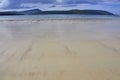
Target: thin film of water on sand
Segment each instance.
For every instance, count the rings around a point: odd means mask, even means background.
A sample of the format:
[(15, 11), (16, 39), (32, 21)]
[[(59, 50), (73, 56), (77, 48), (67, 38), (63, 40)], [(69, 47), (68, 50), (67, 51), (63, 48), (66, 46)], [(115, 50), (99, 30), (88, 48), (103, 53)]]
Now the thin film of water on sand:
[(0, 80), (120, 80), (120, 62), (119, 64), (120, 58), (120, 28), (119, 26), (120, 20), (37, 20), (29, 20), (30, 21), (26, 20), (22, 21), (0, 21), (1, 26), (0, 27)]

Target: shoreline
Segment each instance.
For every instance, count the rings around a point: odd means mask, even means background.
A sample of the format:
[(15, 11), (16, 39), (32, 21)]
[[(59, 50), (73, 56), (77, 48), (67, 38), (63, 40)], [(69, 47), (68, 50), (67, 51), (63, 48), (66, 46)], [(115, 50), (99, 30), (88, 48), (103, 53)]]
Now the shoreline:
[(106, 19), (108, 18), (104, 19), (96, 19), (92, 18), (94, 19), (9, 19), (11, 20), (7, 19), (9, 20), (5, 19), (7, 20), (1, 20), (0, 18), (0, 21), (57, 21), (55, 20), (60, 21), (64, 20), (67, 21), (85, 21), (83, 20), (88, 21), (95, 21), (93, 20), (100, 21), (98, 20), (107, 21), (111, 20), (109, 21), (114, 20), (120, 20), (120, 19)]
[[(37, 36), (38, 35), (40, 37), (45, 36), (52, 39), (53, 38), (59, 39), (60, 38), (66, 39), (68, 38), (69, 40), (71, 36), (71, 39), (82, 39), (83, 37), (83, 41), (85, 39), (118, 39), (120, 37), (119, 34), (119, 27), (116, 27), (119, 25), (120, 21), (120, 20), (8, 20), (0, 21), (1, 27), (3, 29), (2, 33), (3, 35), (5, 34), (4, 30), (7, 31), (7, 35), (5, 35), (6, 37), (9, 36), (13, 36), (14, 39), (14, 36), (21, 36), (21, 37), (25, 35), (27, 37), (25, 38)], [(115, 26), (114, 29), (113, 28), (112, 30), (113, 26)], [(16, 35), (16, 33), (18, 34), (20, 35)], [(14, 31), (17, 30), (18, 32)], [(24, 29), (25, 26), (25, 31)], [(26, 33), (24, 34), (21, 33)], [(8, 31), (7, 29), (8, 27)], [(48, 34), (49, 33), (51, 34)]]

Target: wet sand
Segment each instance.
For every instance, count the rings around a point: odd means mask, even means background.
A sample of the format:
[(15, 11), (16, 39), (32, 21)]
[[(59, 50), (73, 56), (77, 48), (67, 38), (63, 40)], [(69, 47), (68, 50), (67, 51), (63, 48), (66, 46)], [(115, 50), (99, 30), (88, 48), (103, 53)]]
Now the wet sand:
[(38, 20), (40, 21), (34, 20), (25, 20), (23, 21), (0, 21), (0, 80), (120, 80), (120, 30), (119, 23), (120, 25), (120, 20)]

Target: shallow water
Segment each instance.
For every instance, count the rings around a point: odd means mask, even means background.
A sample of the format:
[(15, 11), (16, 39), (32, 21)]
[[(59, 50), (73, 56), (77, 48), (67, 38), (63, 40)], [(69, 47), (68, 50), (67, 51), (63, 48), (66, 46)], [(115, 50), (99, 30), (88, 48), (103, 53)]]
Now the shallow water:
[(62, 20), (60, 19), (64, 20), (69, 19), (79, 20), (84, 19), (82, 20), (86, 19), (84, 20), (89, 19), (103, 19), (101, 20), (110, 19), (120, 19), (120, 16), (116, 16), (104, 15), (64, 15), (66, 14), (59, 15), (57, 14), (51, 15), (47, 14), (49, 15), (20, 15), (6, 16), (0, 16), (0, 20), (49, 20), (47, 19), (54, 20), (59, 20), (57, 19)]
[(120, 25), (120, 20), (75, 20), (77, 21), (71, 20), (40, 20), (42, 21), (36, 20), (28, 20), (24, 21), (26, 20), (22, 21), (1, 21), (0, 24), (1, 24), (0, 29), (0, 39), (2, 40), (6, 39), (7, 40), (11, 39), (24, 38), (30, 38), (34, 37), (45, 38), (47, 37), (51, 39), (53, 38), (64, 39), (62, 40), (71, 39), (116, 39), (120, 38), (120, 28), (119, 23)]

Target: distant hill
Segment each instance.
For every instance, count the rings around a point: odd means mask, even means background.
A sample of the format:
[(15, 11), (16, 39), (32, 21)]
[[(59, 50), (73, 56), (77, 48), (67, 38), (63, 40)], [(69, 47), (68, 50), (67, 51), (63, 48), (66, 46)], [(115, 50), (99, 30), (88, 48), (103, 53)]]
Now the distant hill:
[(38, 9), (30, 9), (32, 10), (18, 11), (12, 11), (0, 12), (0, 15), (34, 15), (47, 14), (74, 14), (87, 15), (114, 15), (114, 14), (106, 11), (100, 10), (76, 10), (78, 9), (74, 10), (68, 10), (54, 11), (42, 11)]
[(4, 12), (0, 12), (0, 15), (24, 15), (20, 13), (15, 11), (6, 11)]
[(76, 14), (89, 15), (114, 15), (114, 14), (106, 11), (100, 10), (69, 10), (67, 11), (44, 11), (43, 14)]
[(0, 15), (37, 15), (41, 14), (42, 11), (38, 9), (30, 9), (32, 10), (19, 11), (8, 11), (0, 12)]
[(37, 9), (31, 9), (33, 10), (28, 10), (22, 11), (19, 13), (26, 15), (34, 15), (32, 14), (37, 15), (42, 13), (42, 11), (38, 9)]

